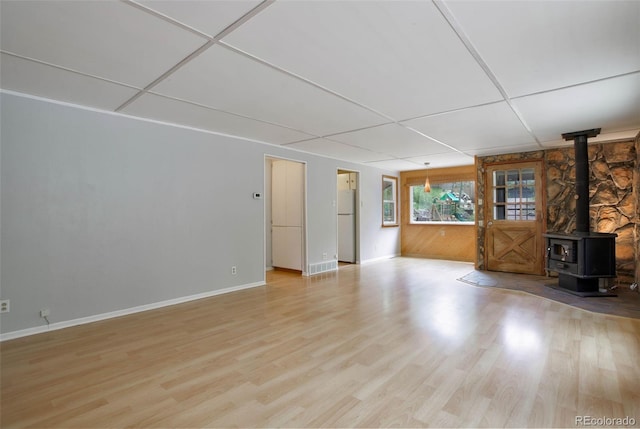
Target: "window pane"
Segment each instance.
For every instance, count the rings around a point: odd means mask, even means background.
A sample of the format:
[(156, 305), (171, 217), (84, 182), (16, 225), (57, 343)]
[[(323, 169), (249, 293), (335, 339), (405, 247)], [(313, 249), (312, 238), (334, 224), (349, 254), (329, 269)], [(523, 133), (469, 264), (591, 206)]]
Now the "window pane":
[(507, 207), (507, 220), (519, 220), (520, 218), (520, 209), (519, 205), (515, 204), (508, 204)]
[(394, 223), (395, 221), (395, 204), (392, 202), (384, 202), (383, 207), (384, 209), (383, 222), (388, 223)]
[(393, 194), (394, 196), (393, 189), (393, 184), (387, 181), (384, 182), (383, 195), (383, 200), (385, 201), (389, 201), (393, 200)]
[(525, 169), (521, 170), (522, 180), (523, 184), (530, 185), (534, 185), (535, 183), (534, 169), (532, 168), (527, 168), (529, 169)]
[(520, 188), (509, 188), (508, 191), (508, 197), (507, 201), (510, 202), (518, 202), (520, 199)]
[(536, 220), (536, 208), (535, 204), (527, 204), (523, 206), (524, 216), (523, 215), (523, 220), (527, 220), (534, 221)]
[(495, 171), (494, 174), (494, 186), (505, 186), (505, 172), (503, 171)]
[(424, 186), (411, 186), (409, 191), (411, 212), (410, 223), (439, 222), (475, 222), (475, 181), (465, 181), (463, 182), (431, 183), (431, 192), (424, 192)]

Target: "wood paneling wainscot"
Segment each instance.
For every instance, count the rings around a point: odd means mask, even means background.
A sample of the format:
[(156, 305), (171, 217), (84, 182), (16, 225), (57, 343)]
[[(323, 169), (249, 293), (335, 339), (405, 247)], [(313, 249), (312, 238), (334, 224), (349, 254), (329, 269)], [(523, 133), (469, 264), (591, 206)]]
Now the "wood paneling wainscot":
[(410, 224), (410, 218), (411, 210), (410, 205), (410, 185), (423, 185), (428, 174), (431, 183), (451, 181), (462, 181), (475, 180), (475, 165), (459, 167), (443, 168), (434, 168), (401, 172), (400, 178), (401, 188), (401, 252), (403, 256), (416, 256), (428, 258), (453, 260), (457, 261), (474, 262), (476, 258), (476, 226), (472, 224)]

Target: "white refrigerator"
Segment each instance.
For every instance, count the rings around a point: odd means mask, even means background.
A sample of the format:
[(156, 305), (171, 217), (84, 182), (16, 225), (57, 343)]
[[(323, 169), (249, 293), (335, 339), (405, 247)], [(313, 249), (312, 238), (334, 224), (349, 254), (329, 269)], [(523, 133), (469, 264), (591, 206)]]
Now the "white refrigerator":
[(338, 195), (338, 261), (344, 262), (355, 263), (356, 259), (355, 254), (355, 202), (355, 190), (339, 190)]

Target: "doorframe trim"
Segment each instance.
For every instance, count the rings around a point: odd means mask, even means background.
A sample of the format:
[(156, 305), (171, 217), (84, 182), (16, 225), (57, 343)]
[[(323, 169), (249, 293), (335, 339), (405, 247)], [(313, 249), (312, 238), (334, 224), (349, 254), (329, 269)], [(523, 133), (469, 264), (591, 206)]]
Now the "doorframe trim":
[[(340, 171), (347, 171), (357, 174), (355, 210), (355, 247), (356, 245), (355, 254), (355, 264), (361, 264), (360, 239), (360, 221), (361, 211), (360, 200), (361, 196), (360, 191), (361, 183), (361, 171), (350, 168), (346, 168), (336, 167), (336, 178)], [(336, 199), (335, 215), (336, 225), (336, 249), (335, 253), (336, 257), (336, 261), (338, 261), (338, 227), (337, 223), (338, 221), (338, 212), (337, 203), (338, 193), (337, 182), (336, 185), (335, 191)]]
[[(308, 165), (307, 161), (278, 155), (272, 155), (268, 153), (264, 153), (263, 162), (263, 195), (266, 195), (266, 164), (268, 160), (281, 160), (299, 163), (303, 165), (303, 223), (302, 270), (302, 276), (309, 276), (308, 257), (308, 220), (307, 216), (308, 210), (307, 204), (308, 186)], [(263, 231), (264, 255), (263, 262), (265, 273), (267, 269), (266, 252), (267, 241), (266, 239), (267, 231), (266, 220), (267, 216), (266, 211), (266, 198), (263, 198)], [(271, 193), (269, 191), (270, 198), (272, 198)], [(269, 243), (273, 243), (271, 239)]]

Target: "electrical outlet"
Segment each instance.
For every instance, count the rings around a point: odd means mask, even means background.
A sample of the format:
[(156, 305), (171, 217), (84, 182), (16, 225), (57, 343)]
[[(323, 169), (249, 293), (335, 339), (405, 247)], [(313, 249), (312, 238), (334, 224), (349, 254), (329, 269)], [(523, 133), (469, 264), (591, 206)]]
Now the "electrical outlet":
[(327, 260), (328, 258), (328, 256), (326, 252), (322, 254), (322, 258), (323, 260)]
[(0, 303), (0, 313), (6, 313), (10, 312), (10, 300), (1, 300)]
[(40, 317), (43, 318), (48, 317), (50, 314), (50, 310), (48, 309), (44, 309), (40, 310)]
[(236, 275), (237, 273), (237, 268), (236, 266), (232, 266), (231, 269), (231, 273), (232, 275)]

